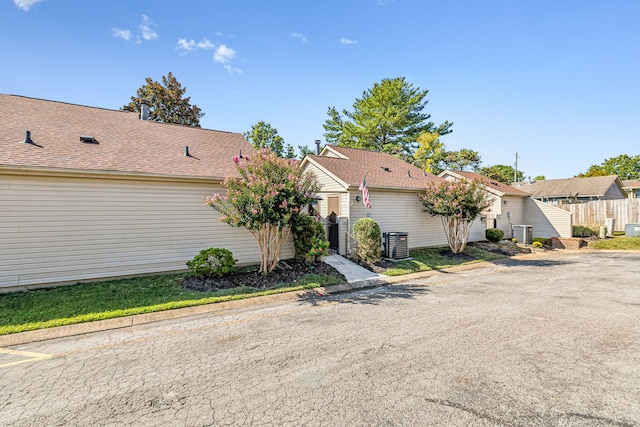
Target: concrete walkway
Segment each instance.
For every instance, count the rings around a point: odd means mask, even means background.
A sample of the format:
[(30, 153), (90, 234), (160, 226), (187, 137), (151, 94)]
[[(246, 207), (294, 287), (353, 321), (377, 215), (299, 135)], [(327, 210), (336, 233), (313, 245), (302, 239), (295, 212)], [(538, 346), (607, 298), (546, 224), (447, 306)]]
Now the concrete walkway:
[(377, 279), (385, 276), (372, 272), (339, 255), (332, 255), (324, 258), (323, 262), (328, 264), (344, 275), (348, 283), (352, 283), (367, 280)]

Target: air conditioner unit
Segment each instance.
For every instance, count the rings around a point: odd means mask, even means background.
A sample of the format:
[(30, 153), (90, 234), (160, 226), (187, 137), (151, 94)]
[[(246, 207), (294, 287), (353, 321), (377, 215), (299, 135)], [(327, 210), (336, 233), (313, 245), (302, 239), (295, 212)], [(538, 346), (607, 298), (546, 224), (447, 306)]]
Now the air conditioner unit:
[(408, 233), (404, 232), (388, 232), (383, 234), (383, 242), (384, 246), (383, 251), (383, 256), (387, 258), (398, 259), (409, 258), (408, 239)]

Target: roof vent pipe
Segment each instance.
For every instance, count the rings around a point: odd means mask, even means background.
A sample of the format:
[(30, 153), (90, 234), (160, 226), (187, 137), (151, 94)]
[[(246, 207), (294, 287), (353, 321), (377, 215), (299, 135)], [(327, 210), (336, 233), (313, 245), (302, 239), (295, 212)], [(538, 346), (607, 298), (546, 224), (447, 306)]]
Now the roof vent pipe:
[(184, 155), (186, 157), (191, 157), (189, 151), (189, 147), (187, 146), (185, 146), (185, 150)]
[(28, 144), (33, 144), (33, 142), (31, 138), (31, 132), (28, 130), (26, 130), (25, 133), (25, 139), (21, 142)]
[(316, 155), (319, 155), (320, 153), (320, 145), (321, 141), (320, 140), (316, 140), (314, 141), (316, 145)]
[(143, 120), (149, 120), (149, 107), (145, 100), (141, 101), (141, 107), (140, 111), (141, 111), (140, 119)]

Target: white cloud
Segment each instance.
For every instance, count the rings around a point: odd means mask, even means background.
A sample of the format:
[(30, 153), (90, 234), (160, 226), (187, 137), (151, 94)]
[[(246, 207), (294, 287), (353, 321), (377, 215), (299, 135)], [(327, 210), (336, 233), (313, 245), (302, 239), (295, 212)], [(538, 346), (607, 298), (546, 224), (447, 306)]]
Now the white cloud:
[(353, 40), (349, 39), (343, 37), (343, 38), (340, 39), (340, 43), (343, 44), (347, 45), (359, 43), (358, 42), (357, 40)]
[(158, 37), (158, 35), (154, 28), (158, 25), (152, 22), (150, 18), (143, 14), (142, 17), (142, 22), (139, 26), (141, 32), (142, 38), (148, 41), (154, 39)]
[(235, 58), (236, 54), (235, 50), (221, 43), (215, 50), (213, 58), (215, 62), (223, 64), (224, 69), (230, 74), (239, 74), (243, 72), (242, 70), (233, 66), (230, 62)]
[(180, 50), (187, 51), (187, 52), (192, 51), (195, 49), (195, 42), (193, 39), (189, 40), (187, 40), (183, 38), (182, 38), (178, 40), (178, 47), (176, 47)]
[(214, 60), (219, 63), (227, 63), (234, 58), (236, 54), (235, 50), (232, 49), (223, 44), (219, 46), (216, 50), (214, 54)]
[(129, 41), (131, 37), (131, 31), (127, 29), (123, 29), (113, 28), (112, 32), (114, 37), (123, 39), (124, 40)]
[(235, 73), (240, 74), (242, 73), (242, 70), (238, 68), (232, 67), (231, 65), (227, 64), (224, 65), (225, 70), (226, 70), (231, 74)]
[(14, 4), (20, 9), (21, 9), (25, 11), (29, 11), (32, 6), (45, 0), (14, 0)]
[(302, 34), (297, 32), (293, 32), (289, 35), (293, 38), (301, 41), (304, 43), (308, 42), (307, 41), (306, 37)]
[(196, 44), (196, 47), (203, 50), (209, 50), (214, 48), (215, 46), (214, 44), (207, 39), (206, 38)]
[(158, 33), (154, 29), (157, 25), (147, 16), (143, 14), (141, 23), (138, 27), (139, 31), (134, 38), (134, 34), (128, 29), (113, 28), (112, 33), (114, 37), (129, 41), (133, 38), (135, 43), (136, 44), (140, 44), (144, 41), (152, 40), (158, 37)]
[(178, 41), (177, 49), (182, 51), (181, 54), (184, 55), (188, 53), (198, 49), (205, 50), (210, 50), (216, 46), (206, 38), (201, 41), (196, 43), (194, 39), (188, 40), (184, 38), (180, 38)]

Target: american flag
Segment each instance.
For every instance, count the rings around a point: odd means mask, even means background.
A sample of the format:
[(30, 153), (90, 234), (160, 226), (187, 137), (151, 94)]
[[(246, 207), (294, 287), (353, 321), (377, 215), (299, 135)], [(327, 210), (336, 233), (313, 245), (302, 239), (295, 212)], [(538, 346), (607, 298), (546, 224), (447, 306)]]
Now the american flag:
[(366, 182), (366, 174), (358, 190), (362, 192), (362, 200), (364, 205), (368, 208), (372, 208), (372, 205), (370, 201), (369, 194)]

